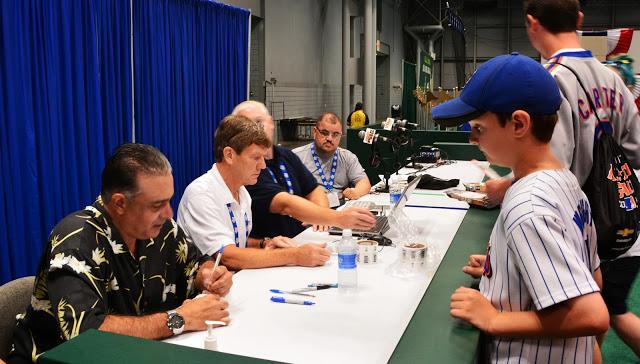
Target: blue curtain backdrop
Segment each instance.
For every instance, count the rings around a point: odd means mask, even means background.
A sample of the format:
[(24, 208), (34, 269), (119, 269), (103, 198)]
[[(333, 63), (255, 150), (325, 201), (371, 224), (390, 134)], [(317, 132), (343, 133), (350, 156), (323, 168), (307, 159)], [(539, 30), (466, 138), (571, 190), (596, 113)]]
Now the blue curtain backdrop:
[(0, 167), (2, 173), (0, 180), (0, 284), (20, 276), (34, 275), (47, 236), (56, 223), (64, 216), (91, 203), (99, 192), (100, 176), (105, 160), (115, 146), (131, 139), (131, 73), (129, 37), (129, 2), (121, 0), (2, 0), (0, 4)]
[(209, 169), (213, 162), (213, 133), (220, 120), (230, 113), (235, 105), (247, 98), (247, 72), (249, 11), (214, 2), (201, 0), (136, 0), (134, 4), (134, 41), (135, 119), (136, 141), (154, 145), (166, 154), (173, 167), (175, 193), (172, 203), (175, 211), (187, 184)]

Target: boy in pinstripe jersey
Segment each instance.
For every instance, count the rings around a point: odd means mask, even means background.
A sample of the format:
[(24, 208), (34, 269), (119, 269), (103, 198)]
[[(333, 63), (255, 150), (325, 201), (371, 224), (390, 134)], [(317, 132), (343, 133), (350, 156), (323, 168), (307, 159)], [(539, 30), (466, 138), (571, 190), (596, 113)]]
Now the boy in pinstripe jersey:
[[(528, 37), (534, 47), (548, 60), (545, 67), (558, 84), (563, 100), (558, 114), (559, 119), (550, 144), (555, 155), (563, 165), (573, 172), (582, 187), (592, 169), (594, 137), (597, 121), (596, 114), (611, 127), (611, 134), (622, 149), (634, 169), (640, 168), (640, 116), (632, 95), (618, 76), (605, 67), (587, 50), (583, 49), (575, 31), (581, 27), (583, 16), (577, 0), (525, 0), (524, 7)], [(630, 289), (640, 270), (640, 238), (630, 249), (615, 259), (603, 260), (601, 265), (603, 281), (602, 294), (610, 315), (610, 325), (627, 345), (640, 357), (640, 318), (628, 309), (626, 302)], [(511, 181), (504, 179), (487, 182), (487, 193), (492, 201), (499, 202), (500, 191), (505, 191)], [(581, 81), (590, 92), (596, 111), (588, 106), (587, 96), (581, 88), (574, 74), (559, 63), (572, 68), (579, 76)]]
[(470, 264), (464, 271), (481, 277), (480, 291), (462, 287), (455, 291), (451, 300), (451, 314), (474, 325), (490, 336), (487, 352), (492, 362), (505, 363), (513, 360), (526, 363), (554, 363), (569, 362), (592, 363), (594, 359), (595, 335), (604, 332), (608, 325), (608, 315), (596, 281), (600, 277), (595, 231), (588, 201), (574, 175), (557, 160), (549, 146), (561, 101), (558, 87), (547, 71), (531, 58), (515, 53), (494, 58), (481, 66), (467, 83), (459, 98), (433, 108), (433, 119), (447, 127), (469, 120), (472, 128), (470, 141), (478, 145), (490, 162), (511, 168), (516, 178), (504, 197), (502, 208), (491, 235), (486, 256), (473, 256), (481, 266)]

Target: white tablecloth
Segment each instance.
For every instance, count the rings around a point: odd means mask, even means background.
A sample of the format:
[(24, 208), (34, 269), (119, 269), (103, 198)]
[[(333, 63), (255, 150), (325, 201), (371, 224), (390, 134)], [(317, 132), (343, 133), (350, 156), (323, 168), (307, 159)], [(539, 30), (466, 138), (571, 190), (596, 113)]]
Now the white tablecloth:
[[(418, 277), (406, 279), (393, 277), (389, 273), (389, 267), (397, 258), (396, 248), (385, 246), (379, 254), (379, 262), (374, 265), (358, 265), (358, 291), (353, 294), (341, 294), (337, 288), (314, 292), (315, 298), (303, 298), (316, 302), (314, 306), (274, 303), (269, 300), (273, 295), (268, 289), (286, 290), (303, 287), (314, 282), (336, 283), (337, 279), (337, 257), (333, 256), (325, 266), (316, 268), (288, 267), (243, 270), (234, 275), (234, 285), (227, 298), (232, 322), (229, 326), (215, 329), (219, 351), (252, 357), (298, 363), (384, 363), (388, 361), (429, 284), (433, 273), (456, 233), (468, 207), (466, 203), (449, 199), (440, 191), (416, 190), (409, 200), (404, 212), (419, 229), (419, 238), (428, 244), (431, 250), (428, 271)], [(426, 171), (440, 178), (460, 178), (461, 182), (479, 182), (483, 174), (466, 162), (451, 164)], [(164, 342), (202, 348), (206, 332), (185, 333)], [(340, 238), (326, 233), (317, 233), (307, 230), (295, 238), (299, 243), (314, 242), (330, 242)], [(388, 194), (366, 196), (370, 199), (388, 202)], [(298, 299), (302, 296), (285, 296)]]

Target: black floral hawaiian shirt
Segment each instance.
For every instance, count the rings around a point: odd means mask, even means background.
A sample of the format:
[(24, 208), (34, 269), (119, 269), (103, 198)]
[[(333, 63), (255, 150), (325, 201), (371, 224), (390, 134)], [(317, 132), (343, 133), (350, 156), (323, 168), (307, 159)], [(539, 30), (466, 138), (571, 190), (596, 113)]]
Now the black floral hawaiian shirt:
[(186, 299), (195, 295), (194, 281), (200, 263), (210, 257), (202, 255), (196, 247), (188, 242), (183, 231), (172, 219), (167, 221), (156, 238), (137, 242), (137, 256), (132, 255), (98, 199), (94, 204), (67, 216), (52, 231), (40, 262), (31, 301), (25, 314), (19, 316), (14, 335), (13, 355), (36, 361), (40, 354), (78, 335), (88, 329), (98, 328), (109, 314), (137, 316), (160, 312), (178, 307)]

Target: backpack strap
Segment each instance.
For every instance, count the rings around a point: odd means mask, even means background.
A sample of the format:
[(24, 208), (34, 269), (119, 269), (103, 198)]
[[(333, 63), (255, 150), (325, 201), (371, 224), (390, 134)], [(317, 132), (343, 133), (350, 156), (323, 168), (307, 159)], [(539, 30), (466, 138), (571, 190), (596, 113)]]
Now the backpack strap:
[(555, 62), (551, 62), (550, 64), (554, 64), (562, 66), (569, 70), (572, 74), (573, 73), (577, 80), (580, 86), (583, 90), (585, 93), (590, 107), (593, 111), (595, 116), (602, 131), (606, 133), (606, 128), (601, 124), (603, 124), (598, 115), (597, 109), (595, 106), (594, 102), (592, 100), (590, 95), (577, 73), (574, 69), (562, 63)]

